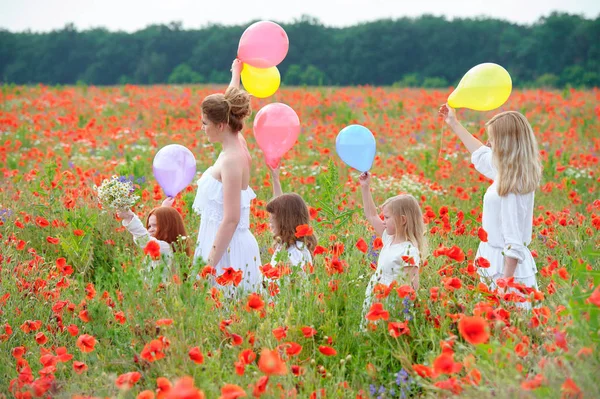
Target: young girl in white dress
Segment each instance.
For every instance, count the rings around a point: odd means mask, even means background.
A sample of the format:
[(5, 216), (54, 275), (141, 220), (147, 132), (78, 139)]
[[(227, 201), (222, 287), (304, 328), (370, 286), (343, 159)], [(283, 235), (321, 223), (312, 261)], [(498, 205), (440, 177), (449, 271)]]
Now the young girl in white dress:
[(312, 254), (317, 245), (316, 237), (311, 233), (298, 237), (296, 230), (298, 226), (305, 226), (310, 230), (310, 220), (308, 207), (300, 195), (293, 193), (282, 193), (279, 177), (279, 165), (276, 169), (268, 166), (271, 174), (274, 198), (268, 203), (266, 209), (270, 217), (270, 227), (276, 242), (273, 255), (270, 263), (273, 267), (280, 263), (285, 263), (293, 268), (303, 270), (308, 266), (312, 265)]
[(194, 264), (199, 259), (216, 269), (216, 283), (230, 296), (236, 294), (240, 288), (245, 291), (259, 291), (262, 277), (259, 268), (261, 262), (258, 244), (250, 229), (250, 203), (256, 196), (250, 185), (251, 158), (242, 135), (243, 120), (251, 114), (249, 94), (239, 88), (242, 63), (236, 59), (232, 66), (232, 80), (227, 92), (209, 95), (201, 104), (203, 129), (211, 143), (218, 142), (223, 146), (215, 164), (206, 170), (198, 182), (198, 191), (192, 208), (202, 216), (194, 258)]
[[(173, 203), (174, 198), (167, 198), (160, 207), (155, 208), (148, 213), (145, 226), (135, 213), (129, 210), (116, 213), (122, 220), (122, 225), (132, 234), (134, 241), (140, 248), (144, 249), (150, 241), (157, 242), (159, 249), (159, 259), (146, 259), (146, 269), (142, 271), (145, 275), (145, 280), (150, 280), (156, 271), (162, 269), (161, 278), (163, 282), (167, 281), (169, 277), (173, 272), (171, 269), (174, 252), (183, 251), (190, 255), (192, 255), (186, 240), (187, 234), (182, 217), (177, 210), (171, 207)], [(177, 241), (183, 239), (180, 243)]]
[(445, 104), (439, 111), (449, 126), (471, 153), (471, 159), (477, 171), (493, 181), (484, 195), (483, 204), (482, 227), (487, 233), (487, 242), (481, 242), (475, 258), (485, 258), (491, 265), (487, 268), (477, 268), (481, 278), (492, 289), (496, 289), (498, 279), (514, 278), (515, 282), (529, 288), (520, 293), (515, 289), (509, 289), (518, 307), (530, 309), (531, 305), (526, 297), (528, 292), (538, 288), (536, 279), (537, 267), (528, 246), (531, 242), (535, 191), (541, 181), (542, 169), (537, 142), (528, 120), (520, 113), (513, 111), (500, 113), (486, 123), (489, 139), (488, 146), (484, 145), (467, 131), (457, 120), (454, 110)]
[(371, 175), (367, 171), (359, 176), (365, 215), (377, 234), (382, 239), (383, 247), (380, 252), (375, 273), (371, 278), (366, 291), (363, 306), (362, 328), (365, 324), (365, 316), (371, 307), (373, 290), (378, 283), (388, 286), (396, 281), (398, 285), (411, 285), (416, 292), (419, 287), (419, 267), (427, 252), (427, 241), (425, 237), (425, 227), (422, 212), (417, 201), (412, 195), (404, 194), (389, 198), (381, 206), (384, 218), (380, 218), (370, 190)]

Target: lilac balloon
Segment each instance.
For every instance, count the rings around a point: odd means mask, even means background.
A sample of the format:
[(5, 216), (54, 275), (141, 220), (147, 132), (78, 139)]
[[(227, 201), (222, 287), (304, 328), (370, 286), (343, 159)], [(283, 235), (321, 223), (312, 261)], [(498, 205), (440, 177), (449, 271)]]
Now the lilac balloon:
[(153, 163), (153, 172), (157, 181), (167, 196), (174, 197), (191, 183), (196, 173), (196, 161), (192, 152), (184, 146), (176, 144), (171, 144), (160, 149), (155, 156)]

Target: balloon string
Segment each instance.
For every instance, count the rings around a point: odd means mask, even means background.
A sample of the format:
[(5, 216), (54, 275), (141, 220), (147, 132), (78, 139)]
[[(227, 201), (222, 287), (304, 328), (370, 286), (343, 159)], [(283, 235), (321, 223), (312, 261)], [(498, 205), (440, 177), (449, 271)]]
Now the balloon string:
[(443, 141), (444, 126), (444, 122), (442, 119), (442, 125), (440, 131), (440, 142), (439, 144), (440, 146), (438, 154), (438, 160), (441, 156)]

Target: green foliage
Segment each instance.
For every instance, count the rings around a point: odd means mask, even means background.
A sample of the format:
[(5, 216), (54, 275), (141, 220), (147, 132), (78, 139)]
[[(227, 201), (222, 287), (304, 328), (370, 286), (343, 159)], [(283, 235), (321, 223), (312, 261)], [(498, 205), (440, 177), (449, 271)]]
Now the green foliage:
[(200, 83), (204, 82), (204, 77), (192, 70), (190, 66), (184, 63), (179, 65), (173, 70), (168, 79), (168, 83), (175, 84), (196, 83)]
[(346, 227), (347, 223), (351, 221), (353, 216), (357, 211), (357, 209), (343, 209), (344, 201), (347, 195), (343, 194), (344, 190), (343, 184), (340, 181), (339, 173), (332, 159), (330, 159), (327, 166), (327, 171), (319, 174), (317, 177), (317, 185), (319, 188), (319, 196), (316, 202), (321, 209), (320, 213), (323, 217), (319, 225), (331, 225), (335, 233), (342, 228)]
[[(600, 86), (600, 16), (593, 19), (562, 13), (554, 13), (529, 26), (492, 19), (448, 19), (426, 15), (415, 18), (386, 19), (344, 28), (326, 27), (317, 20), (306, 16), (290, 24), (282, 24), (290, 39), (291, 46), (285, 60), (278, 66), (285, 85), (391, 85), (395, 82), (400, 87), (414, 87), (422, 84), (428, 87), (442, 88), (455, 83), (473, 66), (486, 61), (497, 62), (510, 72), (515, 86), (590, 87)], [(197, 30), (184, 31), (179, 23), (153, 25), (133, 33), (110, 32), (105, 29), (78, 30), (72, 25), (46, 33), (0, 31), (0, 81), (22, 84), (40, 82), (48, 84), (73, 84), (79, 81), (92, 85), (182, 83), (225, 83), (229, 80), (228, 70), (240, 36), (247, 26), (229, 26), (213, 25)]]

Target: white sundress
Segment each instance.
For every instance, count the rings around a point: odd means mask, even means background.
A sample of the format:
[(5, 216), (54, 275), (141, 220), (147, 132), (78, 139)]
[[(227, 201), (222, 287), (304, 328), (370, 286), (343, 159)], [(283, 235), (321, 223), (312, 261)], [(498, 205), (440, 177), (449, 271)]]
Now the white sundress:
[[(393, 244), (394, 237), (388, 234), (385, 230), (382, 235), (383, 248), (382, 248), (378, 258), (377, 268), (370, 280), (365, 293), (365, 299), (363, 303), (363, 307), (361, 321), (361, 330), (366, 324), (365, 317), (369, 310), (373, 302), (373, 290), (377, 284), (382, 284), (389, 286), (395, 281), (400, 285), (411, 285), (404, 268), (412, 266), (416, 267), (420, 267), (420, 257), (418, 249), (412, 243), (407, 241), (400, 243)], [(408, 259), (412, 257), (412, 262)]]
[[(250, 229), (250, 202), (257, 197), (250, 186), (240, 192), (241, 198), (240, 204), (241, 208), (240, 219), (232, 238), (225, 252), (217, 265), (212, 265), (216, 270), (216, 276), (222, 275), (225, 268), (230, 267), (236, 270), (242, 270), (243, 274), (242, 280), (238, 287), (248, 291), (259, 291), (262, 278), (259, 268), (261, 262), (258, 244)], [(206, 260), (212, 248), (219, 227), (224, 217), (223, 183), (212, 176), (210, 166), (198, 181), (198, 191), (192, 208), (202, 216), (194, 256), (194, 263), (200, 258)]]

